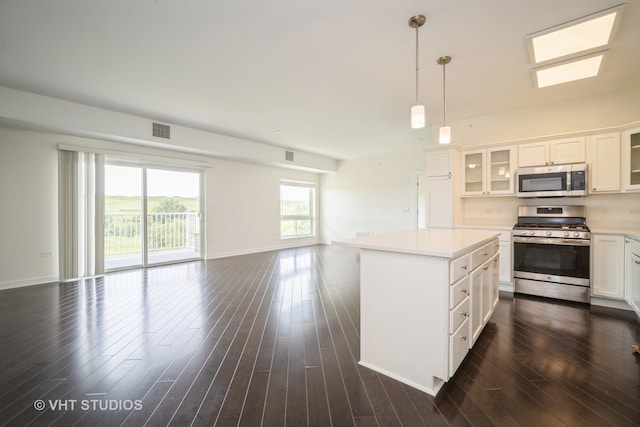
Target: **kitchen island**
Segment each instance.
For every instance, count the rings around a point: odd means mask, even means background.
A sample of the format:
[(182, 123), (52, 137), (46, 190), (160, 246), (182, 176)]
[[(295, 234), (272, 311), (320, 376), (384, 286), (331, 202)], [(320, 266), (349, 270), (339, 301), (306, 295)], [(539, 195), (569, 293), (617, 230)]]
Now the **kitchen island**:
[(332, 242), (336, 244), (361, 248), (360, 286), (360, 364), (435, 396), (444, 384), (455, 372), (493, 312), (498, 299), (498, 241), (496, 232), (458, 229), (422, 229), (369, 236)]

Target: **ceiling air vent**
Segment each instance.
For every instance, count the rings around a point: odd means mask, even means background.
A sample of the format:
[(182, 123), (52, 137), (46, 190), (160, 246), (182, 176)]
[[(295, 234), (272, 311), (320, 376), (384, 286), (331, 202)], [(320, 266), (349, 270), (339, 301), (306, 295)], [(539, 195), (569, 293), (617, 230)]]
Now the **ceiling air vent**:
[(293, 162), (294, 160), (294, 152), (290, 151), (285, 151), (285, 160)]
[(162, 124), (156, 123), (154, 121), (152, 130), (154, 135), (152, 136), (166, 139), (170, 139), (170, 126)]

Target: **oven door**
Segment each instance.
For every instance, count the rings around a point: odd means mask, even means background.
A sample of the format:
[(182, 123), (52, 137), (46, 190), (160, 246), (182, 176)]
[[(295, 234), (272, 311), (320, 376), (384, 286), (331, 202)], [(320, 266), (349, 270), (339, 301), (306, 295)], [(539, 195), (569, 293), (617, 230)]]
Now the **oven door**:
[(533, 237), (514, 237), (514, 277), (518, 278), (583, 286), (589, 286), (590, 266), (590, 240), (586, 239), (541, 238)]

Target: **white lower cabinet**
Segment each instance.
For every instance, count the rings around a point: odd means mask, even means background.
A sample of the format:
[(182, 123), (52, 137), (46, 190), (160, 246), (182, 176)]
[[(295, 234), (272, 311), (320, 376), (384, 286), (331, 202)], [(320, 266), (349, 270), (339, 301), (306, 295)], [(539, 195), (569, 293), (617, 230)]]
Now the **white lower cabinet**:
[(626, 290), (625, 295), (625, 300), (638, 316), (640, 316), (640, 241), (632, 239), (627, 239), (625, 246), (626, 271), (625, 272), (625, 286)]
[(454, 375), (457, 369), (464, 359), (469, 349), (469, 319), (466, 319), (459, 327), (449, 338), (449, 375), (450, 377)]
[(498, 256), (491, 253), (490, 258), (472, 271), (469, 276), (471, 289), (470, 294), (470, 332), (469, 348), (471, 348), (482, 331), (484, 326), (491, 316), (498, 299), (494, 300), (494, 293), (497, 297), (498, 287), (497, 276), (494, 272), (494, 266), (497, 266)]
[(624, 280), (625, 248), (625, 239), (622, 235), (592, 234), (592, 263), (591, 296), (619, 299), (624, 299)]
[(513, 267), (511, 264), (511, 242), (504, 242), (500, 241), (500, 266), (498, 270), (500, 282), (507, 283), (513, 283), (513, 272), (512, 274)]
[(483, 276), (482, 271), (479, 267), (470, 274), (471, 290), (471, 315), (470, 332), (471, 338), (468, 344), (469, 348), (471, 347), (481, 332), (483, 323), (482, 306)]
[(492, 274), (491, 285), (492, 289), (491, 294), (491, 303), (492, 307), (491, 312), (493, 312), (498, 303), (499, 297), (499, 276), (501, 272), (501, 257), (500, 253), (493, 256), (492, 263)]

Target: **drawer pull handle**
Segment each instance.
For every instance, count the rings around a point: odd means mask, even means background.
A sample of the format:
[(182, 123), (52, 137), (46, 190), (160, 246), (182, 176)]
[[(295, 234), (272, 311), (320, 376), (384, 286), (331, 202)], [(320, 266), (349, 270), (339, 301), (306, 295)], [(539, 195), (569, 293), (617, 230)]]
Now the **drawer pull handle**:
[(483, 270), (486, 270), (484, 271), (488, 270), (489, 266), (488, 265), (484, 267)]
[(486, 257), (488, 256), (488, 253), (484, 252), (486, 253), (483, 253), (483, 256)]
[(461, 340), (466, 341), (467, 340), (467, 336), (465, 335), (463, 336), (461, 336)]
[(636, 262), (634, 263), (640, 265), (640, 261), (638, 260), (633, 261)]
[(461, 293), (466, 294), (468, 294), (468, 290), (466, 289), (461, 289)]
[(462, 312), (461, 315), (466, 318), (467, 317), (469, 316), (467, 312)]
[(462, 268), (460, 269), (467, 270), (468, 267), (465, 265), (464, 265), (460, 267)]

